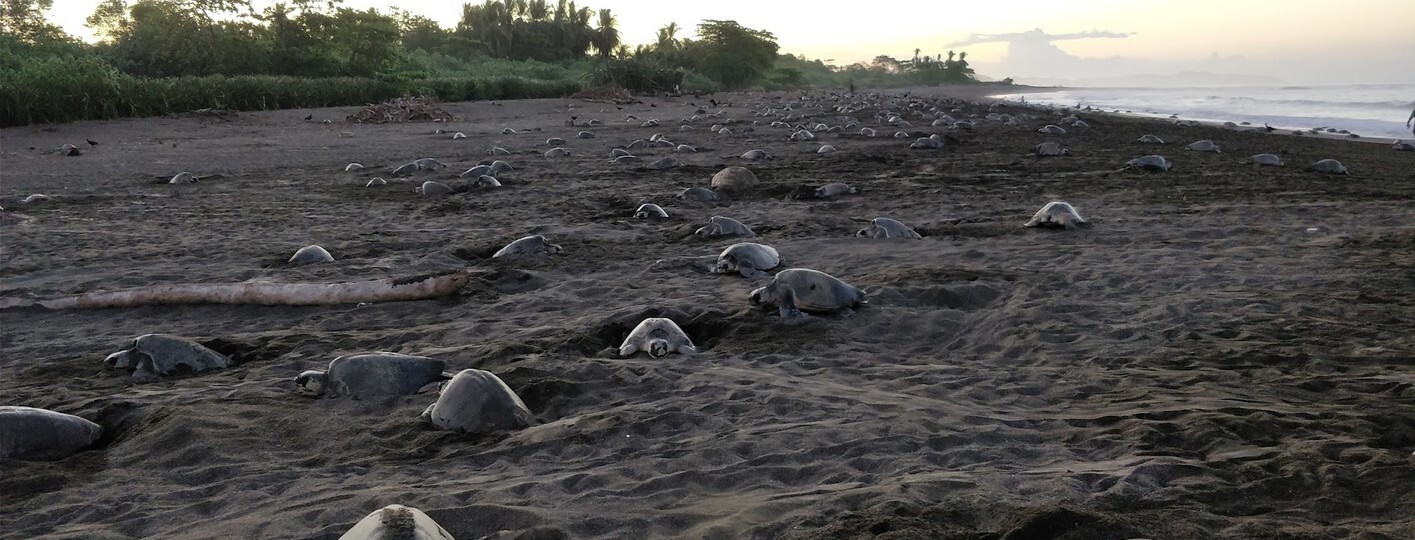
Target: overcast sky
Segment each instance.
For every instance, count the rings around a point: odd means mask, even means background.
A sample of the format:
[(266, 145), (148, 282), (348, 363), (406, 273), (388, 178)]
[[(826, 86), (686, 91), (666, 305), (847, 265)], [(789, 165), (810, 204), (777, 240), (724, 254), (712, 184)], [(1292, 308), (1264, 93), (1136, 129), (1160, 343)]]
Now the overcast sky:
[[(699, 20), (728, 18), (748, 27), (770, 31), (777, 37), (782, 51), (845, 65), (884, 54), (900, 58), (910, 58), (917, 47), (925, 54), (947, 53), (948, 45), (974, 34), (1005, 35), (1040, 29), (1054, 35), (1095, 30), (1131, 34), (1122, 38), (1073, 39), (1038, 43), (1033, 39), (1015, 45), (1004, 42), (978, 43), (954, 49), (966, 51), (980, 73), (994, 77), (1120, 76), (1135, 73), (1169, 74), (1190, 69), (1279, 77), (1284, 82), (1312, 83), (1415, 82), (1415, 0), (1019, 0), (959, 2), (946, 0), (796, 1), (756, 0), (580, 0), (582, 6), (613, 9), (626, 45), (650, 43), (659, 27), (675, 21), (689, 38)], [(462, 1), (345, 0), (342, 5), (358, 8), (395, 6), (436, 20), (446, 27), (454, 27), (460, 16)], [(78, 37), (92, 39), (83, 22), (100, 0), (55, 0), (50, 18)], [(274, 2), (255, 0), (258, 7)]]

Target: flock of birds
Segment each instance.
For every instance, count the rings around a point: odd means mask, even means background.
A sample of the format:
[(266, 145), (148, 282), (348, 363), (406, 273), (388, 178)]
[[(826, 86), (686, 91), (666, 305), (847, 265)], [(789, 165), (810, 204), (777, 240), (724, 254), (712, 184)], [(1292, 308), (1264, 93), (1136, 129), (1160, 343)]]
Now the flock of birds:
[[(309, 396), (367, 398), (419, 394), (437, 385), (438, 397), (419, 417), (439, 428), (468, 434), (519, 429), (533, 425), (533, 415), (512, 389), (493, 373), (473, 368), (449, 373), (445, 362), (427, 357), (381, 352), (339, 356), (326, 369), (306, 371), (295, 378), (296, 387)], [(946, 147), (946, 139), (938, 133), (916, 139), (909, 131), (915, 121), (949, 131), (972, 131), (984, 124), (1021, 127), (1038, 120), (1035, 114), (1006, 115), (994, 105), (984, 114), (968, 114), (957, 101), (914, 98), (831, 94), (759, 107), (751, 123), (730, 118), (725, 108), (711, 113), (701, 108), (680, 123), (680, 133), (696, 132), (700, 123), (711, 122), (710, 132), (722, 137), (764, 129), (789, 130), (788, 141), (811, 142), (828, 133), (913, 140), (908, 148), (933, 151)], [(774, 307), (784, 321), (799, 322), (814, 314), (847, 314), (867, 302), (867, 292), (825, 272), (807, 268), (777, 269), (782, 259), (774, 247), (758, 242), (737, 242), (722, 250), (710, 271), (771, 281), (747, 294), (752, 306)], [(50, 410), (19, 406), (0, 406), (0, 459), (59, 460), (91, 446), (102, 437), (103, 427), (86, 419)], [(167, 334), (146, 334), (103, 360), (110, 369), (130, 371), (135, 382), (158, 381), (170, 376), (232, 367), (231, 359), (195, 341)], [(342, 539), (411, 538), (448, 539), (452, 536), (419, 509), (394, 504), (373, 512), (350, 529)], [(642, 320), (617, 348), (620, 357), (644, 352), (652, 357), (699, 352), (689, 336), (670, 318), (654, 317)], [(516, 169), (503, 158), (512, 152), (495, 146), (487, 153), (493, 156), (457, 175), (465, 184), (457, 188), (436, 180), (424, 181), (413, 190), (422, 197), (443, 198), (465, 190), (503, 188), (500, 177)], [(749, 193), (759, 185), (756, 176), (746, 167), (730, 166), (714, 174), (708, 187), (690, 187), (677, 194), (677, 199), (712, 204), (725, 194)], [(675, 143), (661, 132), (611, 150), (608, 156), (613, 164), (636, 164), (645, 161), (635, 153), (660, 147), (678, 155), (698, 152), (693, 146)], [(1051, 201), (1023, 225), (1071, 228), (1088, 224), (1066, 201)], [(878, 239), (919, 240), (923, 236), (901, 221), (880, 215), (856, 235)], [(541, 235), (530, 235), (507, 244), (491, 257), (528, 256), (560, 253), (564, 249)], [(694, 233), (702, 237), (749, 238), (756, 236), (749, 226), (728, 216), (716, 215)], [(1035, 131), (1060, 137), (1071, 131), (1093, 129), (1069, 110), (1047, 111), (1059, 118)], [(391, 177), (409, 177), (449, 167), (429, 156), (392, 168)], [(288, 260), (292, 264), (315, 264), (335, 260), (326, 249), (314, 244), (300, 249)], [(1173, 163), (1159, 154), (1132, 158), (1125, 166), (1145, 171), (1171, 171)], [(814, 189), (816, 198), (831, 199), (857, 193), (850, 185), (834, 181)], [(565, 124), (579, 129), (575, 138), (594, 139), (602, 121), (573, 118)], [(1031, 149), (1038, 156), (1067, 156), (1070, 152), (1058, 141), (1045, 141)], [(544, 159), (572, 156), (563, 138), (548, 138)], [(645, 203), (633, 210), (635, 219), (667, 218), (668, 214), (660, 205)], [(1347, 174), (1346, 166), (1333, 159), (1322, 159), (1308, 168), (1319, 173)], [(1259, 166), (1284, 166), (1277, 154), (1250, 155), (1247, 161)], [(1219, 144), (1202, 139), (1185, 147), (1194, 152), (1222, 152)], [(650, 169), (666, 169), (680, 165), (671, 154), (643, 165)], [(747, 163), (772, 158), (764, 149), (751, 149), (738, 157)], [(184, 171), (170, 178), (170, 184), (195, 183), (203, 177)], [(657, 119), (642, 120), (631, 114), (624, 120), (648, 129), (661, 126)], [(864, 126), (854, 115), (873, 108), (874, 126)], [(26, 205), (50, 200), (46, 195), (33, 194), (20, 201)], [(1139, 143), (1162, 145), (1166, 142), (1154, 135), (1144, 135)], [(818, 142), (817, 153), (835, 153), (835, 146)], [(367, 187), (386, 186), (389, 182), (381, 177), (369, 180)], [(66, 144), (61, 155), (79, 155), (78, 147)], [(1415, 150), (1410, 144), (1396, 141), (1396, 150)], [(352, 162), (343, 169), (350, 172), (366, 168)], [(835, 126), (817, 119), (833, 113)]]

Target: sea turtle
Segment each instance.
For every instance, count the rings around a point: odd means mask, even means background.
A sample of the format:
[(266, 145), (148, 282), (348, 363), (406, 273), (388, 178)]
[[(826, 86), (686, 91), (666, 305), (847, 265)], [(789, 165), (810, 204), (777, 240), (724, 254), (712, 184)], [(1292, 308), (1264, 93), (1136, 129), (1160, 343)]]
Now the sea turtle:
[(461, 132), (456, 132), (450, 137), (454, 140), (463, 139), (467, 138), (465, 134)]
[(1053, 141), (1048, 141), (1037, 145), (1032, 148), (1032, 153), (1042, 157), (1057, 156), (1062, 156), (1069, 155), (1069, 151), (1058, 143)]
[(757, 177), (749, 170), (742, 167), (733, 166), (727, 167), (716, 173), (712, 177), (710, 185), (715, 190), (729, 192), (739, 192), (751, 189), (758, 183)]
[(585, 131), (580, 131), (576, 134), (577, 138), (586, 139), (594, 138), (597, 136), (593, 132)]
[(1284, 166), (1284, 161), (1279, 156), (1268, 153), (1263, 153), (1250, 156), (1249, 161), (1254, 164), (1261, 166)]
[(306, 395), (336, 397), (346, 395), (358, 400), (386, 396), (410, 395), (417, 393), (427, 385), (447, 378), (443, 373), (446, 368), (445, 361), (419, 356), (413, 356), (388, 352), (375, 352), (340, 356), (331, 361), (326, 370), (307, 370), (296, 377), (295, 382)]
[(367, 515), (341, 536), (337, 540), (455, 540), (452, 535), (419, 509), (397, 504), (391, 504)]
[(432, 198), (440, 198), (448, 196), (454, 193), (453, 189), (445, 184), (435, 181), (425, 181), (421, 186), (415, 187), (415, 192), (425, 197)]
[(759, 149), (754, 149), (743, 153), (740, 157), (745, 160), (751, 161), (755, 161), (768, 158), (768, 154), (763, 150)]
[(0, 459), (12, 459), (36, 461), (51, 461), (65, 458), (97, 442), (103, 431), (102, 426), (81, 417), (44, 409), (21, 406), (0, 406)]
[(1410, 143), (1403, 140), (1397, 139), (1392, 144), (1392, 149), (1399, 151), (1415, 151), (1415, 144)]
[(561, 147), (555, 147), (548, 150), (544, 153), (545, 157), (549, 158), (564, 157), (571, 155), (571, 152), (565, 148)]
[(824, 185), (816, 189), (814, 194), (817, 198), (832, 199), (840, 195), (857, 193), (856, 189), (844, 183), (836, 182), (832, 182)]
[(496, 156), (505, 155), (510, 155), (510, 151), (502, 147), (493, 147), (487, 151), (488, 155)]
[(627, 150), (623, 148), (613, 148), (610, 152), (611, 159), (627, 155), (632, 155), (632, 153)]
[(822, 154), (837, 152), (836, 148), (830, 145), (823, 145), (815, 152)]
[(944, 148), (945, 145), (942, 138), (935, 134), (929, 137), (919, 138), (914, 142), (910, 144), (909, 148), (914, 149), (939, 149)]
[(627, 154), (613, 157), (610, 162), (616, 164), (625, 164), (637, 162), (642, 161), (637, 155)]
[(567, 140), (562, 138), (557, 137), (553, 137), (546, 140), (545, 143), (546, 145), (554, 147), (562, 146), (567, 144)]
[(61, 155), (70, 157), (74, 156), (78, 156), (82, 154), (79, 148), (75, 145), (66, 143), (67, 144), (62, 145), (59, 151)]
[(301, 248), (295, 252), (293, 256), (286, 262), (289, 264), (300, 264), (298, 265), (317, 263), (333, 262), (335, 260), (330, 253), (319, 245), (310, 245)]
[(1086, 224), (1086, 222), (1070, 203), (1059, 201), (1054, 201), (1048, 203), (1032, 216), (1031, 220), (1024, 224), (1025, 227), (1050, 226), (1055, 226), (1072, 229), (1079, 225)]
[(460, 174), (459, 178), (477, 178), (484, 175), (493, 175), (493, 168), (489, 165), (477, 165)]
[(507, 172), (513, 171), (515, 169), (508, 162), (501, 160), (494, 160), (488, 165), (491, 167), (493, 175), (499, 176)]
[(1210, 140), (1200, 140), (1186, 145), (1186, 149), (1201, 152), (1210, 152), (1219, 153), (1221, 150), (1219, 145)]
[(560, 253), (563, 249), (561, 246), (549, 243), (543, 235), (533, 235), (524, 237), (512, 242), (495, 253), (492, 257), (495, 258), (514, 255), (528, 255), (551, 254)]
[(650, 203), (646, 203), (639, 206), (634, 213), (634, 218), (647, 219), (663, 219), (669, 217), (664, 209), (658, 205)]
[(1164, 140), (1157, 136), (1152, 134), (1147, 134), (1140, 137), (1137, 142), (1141, 143), (1152, 144), (1165, 144)]
[(1038, 129), (1038, 132), (1046, 134), (1057, 135), (1065, 135), (1067, 131), (1063, 128), (1052, 124), (1048, 124)]
[(677, 153), (696, 153), (697, 151), (694, 147), (684, 144), (680, 144), (675, 147), (674, 152)]
[(1322, 159), (1309, 166), (1306, 170), (1320, 173), (1348, 175), (1348, 170), (1342, 163), (1334, 159)]
[(362, 169), (366, 168), (361, 164), (356, 162), (352, 162), (346, 165), (345, 172), (350, 172), (356, 170)]
[(1127, 167), (1135, 168), (1145, 171), (1160, 172), (1172, 169), (1172, 164), (1162, 156), (1156, 155), (1148, 155), (1133, 159), (1127, 162)]
[(502, 185), (497, 178), (490, 175), (481, 175), (475, 180), (471, 182), (471, 186), (477, 188), (488, 188), (501, 187)]
[(864, 291), (826, 273), (806, 268), (793, 268), (779, 271), (767, 286), (753, 290), (749, 295), (749, 302), (754, 306), (778, 306), (780, 315), (786, 319), (801, 319), (805, 312), (821, 313), (840, 312), (848, 314), (854, 307), (866, 302)]
[(171, 184), (180, 184), (197, 183), (197, 178), (191, 172), (180, 172), (171, 178), (168, 183)]
[(698, 352), (691, 340), (673, 320), (659, 317), (645, 318), (627, 336), (619, 348), (619, 356), (629, 356), (639, 351), (647, 352), (651, 357), (660, 358), (674, 352), (685, 355), (690, 355)]
[(676, 196), (679, 200), (688, 201), (694, 201), (704, 203), (710, 203), (719, 201), (717, 193), (709, 189), (701, 187), (691, 187), (682, 191)]
[(529, 427), (533, 422), (533, 416), (519, 397), (500, 378), (489, 372), (476, 369), (467, 369), (458, 373), (442, 387), (439, 398), (419, 416), (441, 429), (465, 433), (484, 433), (501, 430), (514, 430)]
[(887, 217), (878, 217), (871, 220), (870, 226), (857, 232), (857, 236), (879, 239), (922, 239), (921, 235), (903, 223)]
[(780, 263), (780, 258), (776, 249), (770, 246), (758, 243), (744, 242), (734, 244), (728, 247), (721, 252), (713, 269), (713, 273), (738, 273), (745, 277), (756, 278), (766, 275), (762, 272), (777, 267)]
[(650, 169), (665, 169), (674, 167), (678, 165), (678, 161), (672, 156), (664, 156), (645, 166)]
[(380, 177), (371, 178), (367, 184), (366, 182), (366, 187), (370, 187), (381, 186), (387, 185), (387, 181)]
[(712, 216), (707, 226), (697, 229), (694, 234), (698, 236), (738, 236), (751, 237), (756, 235), (750, 228), (738, 221), (724, 216)]
[(224, 369), (231, 365), (227, 357), (191, 340), (164, 334), (145, 334), (134, 339), (130, 348), (109, 355), (102, 361), (111, 369), (134, 369), (132, 376), (137, 382), (149, 382), (158, 380), (162, 377), (185, 371), (194, 373), (211, 369)]

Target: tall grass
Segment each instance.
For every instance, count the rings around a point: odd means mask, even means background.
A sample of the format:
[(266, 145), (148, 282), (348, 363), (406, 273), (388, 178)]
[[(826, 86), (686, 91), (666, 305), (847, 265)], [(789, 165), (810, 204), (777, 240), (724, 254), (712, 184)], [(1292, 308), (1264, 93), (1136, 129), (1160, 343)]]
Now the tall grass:
[(581, 83), (567, 73), (553, 73), (543, 66), (528, 66), (529, 70), (541, 69), (539, 74), (565, 77), (551, 80), (512, 75), (490, 71), (479, 76), (455, 74), (438, 78), (306, 78), (282, 76), (219, 76), (164, 78), (142, 78), (124, 74), (93, 55), (17, 56), (0, 56), (0, 127), (85, 120), (164, 115), (206, 108), (241, 110), (259, 110), (356, 105), (378, 102), (403, 95), (424, 95), (447, 101), (564, 97), (581, 89)]

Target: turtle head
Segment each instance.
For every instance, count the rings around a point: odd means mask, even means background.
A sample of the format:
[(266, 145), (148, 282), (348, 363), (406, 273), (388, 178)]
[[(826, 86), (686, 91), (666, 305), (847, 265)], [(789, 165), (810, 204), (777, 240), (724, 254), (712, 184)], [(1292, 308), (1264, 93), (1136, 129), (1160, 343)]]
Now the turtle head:
[(704, 237), (710, 235), (711, 231), (710, 232), (711, 226), (707, 226), (697, 229), (694, 233), (694, 235)]
[(322, 371), (310, 370), (301, 373), (295, 380), (296, 385), (300, 387), (302, 393), (310, 396), (317, 397), (323, 395), (326, 390), (327, 373)]
[(110, 354), (104, 359), (104, 363), (111, 369), (118, 369), (131, 368), (136, 365), (136, 359), (133, 354), (133, 350), (125, 350)]
[(665, 357), (671, 352), (670, 345), (667, 339), (661, 338), (653, 338), (648, 341), (647, 348), (650, 356), (657, 358)]
[(713, 269), (713, 273), (731, 273), (737, 271), (739, 264), (735, 257), (734, 257), (729, 254), (718, 259)]
[(781, 288), (775, 281), (767, 286), (756, 289), (751, 292), (749, 296), (749, 303), (753, 306), (762, 306), (776, 304), (777, 300), (776, 298), (778, 291)]
[(871, 231), (872, 227), (870, 228), (862, 229), (857, 232), (855, 236), (862, 237), (867, 237), (871, 236)]

